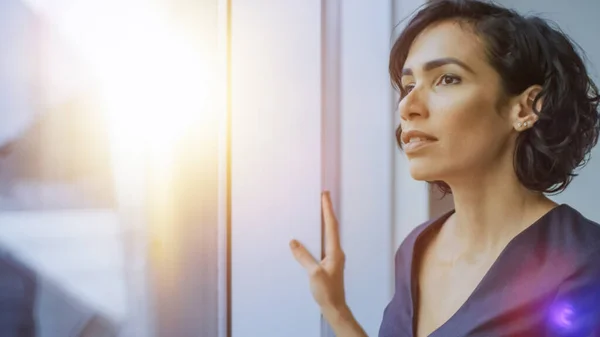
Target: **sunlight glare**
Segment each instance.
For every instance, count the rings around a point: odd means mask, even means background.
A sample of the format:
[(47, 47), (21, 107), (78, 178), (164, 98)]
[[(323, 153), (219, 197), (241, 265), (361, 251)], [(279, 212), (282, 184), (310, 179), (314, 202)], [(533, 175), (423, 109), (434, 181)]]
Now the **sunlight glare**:
[(133, 174), (139, 174), (145, 160), (149, 160), (155, 165), (167, 165), (155, 169), (169, 171), (170, 158), (179, 138), (192, 127), (209, 122), (216, 129), (218, 123), (214, 105), (219, 76), (215, 75), (216, 63), (216, 53), (207, 42), (199, 45), (205, 49), (196, 48), (177, 31), (174, 23), (170, 22), (164, 10), (148, 1), (122, 1), (90, 2), (77, 6), (77, 2), (61, 11), (54, 11), (55, 22), (63, 34), (81, 55), (98, 84), (110, 125), (111, 141), (117, 174), (124, 183)]

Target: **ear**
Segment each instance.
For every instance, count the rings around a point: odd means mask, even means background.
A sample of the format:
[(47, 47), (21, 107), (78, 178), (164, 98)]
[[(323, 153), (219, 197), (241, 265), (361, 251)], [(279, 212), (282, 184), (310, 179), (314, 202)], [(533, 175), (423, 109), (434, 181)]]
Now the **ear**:
[[(542, 87), (538, 85), (533, 85), (525, 90), (522, 94), (518, 95), (513, 101), (510, 119), (513, 123), (513, 127), (519, 132), (524, 131), (534, 126), (534, 124), (538, 121), (539, 117), (537, 113), (541, 111), (543, 104), (543, 97), (539, 97), (540, 92), (542, 91)], [(534, 108), (534, 103), (535, 105), (535, 111)]]

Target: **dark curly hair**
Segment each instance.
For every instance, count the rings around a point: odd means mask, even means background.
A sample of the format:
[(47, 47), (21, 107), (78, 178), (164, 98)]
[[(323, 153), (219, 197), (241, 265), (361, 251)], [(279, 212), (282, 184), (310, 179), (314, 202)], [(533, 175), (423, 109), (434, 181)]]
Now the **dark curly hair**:
[[(523, 16), (514, 11), (491, 3), (473, 0), (439, 0), (430, 2), (420, 9), (409, 22), (392, 47), (389, 63), (389, 71), (392, 83), (402, 97), (406, 95), (400, 83), (402, 69), (412, 43), (419, 33), (432, 24), (448, 20), (455, 20), (471, 30), (484, 41), (488, 61), (500, 75), (505, 95), (518, 95), (532, 85), (539, 85), (543, 88), (532, 105), (539, 119), (532, 129), (520, 133), (517, 140), (514, 158), (514, 169), (519, 180), (528, 189), (545, 193), (561, 193), (576, 175), (575, 170), (584, 166), (589, 159), (590, 151), (597, 143), (600, 130), (598, 108), (600, 100), (597, 87), (588, 74), (584, 62), (575, 49), (575, 44), (555, 25), (535, 16)], [(450, 188), (444, 181), (432, 181), (445, 194), (452, 193)], [(397, 126), (396, 133), (397, 144), (402, 148), (401, 127)], [(536, 107), (539, 99), (543, 99), (541, 111), (537, 111)]]

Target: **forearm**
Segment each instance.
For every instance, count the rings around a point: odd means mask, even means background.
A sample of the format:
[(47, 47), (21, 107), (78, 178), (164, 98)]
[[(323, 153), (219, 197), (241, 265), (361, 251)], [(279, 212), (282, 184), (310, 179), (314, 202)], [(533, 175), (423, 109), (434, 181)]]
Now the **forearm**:
[(336, 337), (368, 337), (364, 330), (356, 320), (348, 307), (344, 307), (339, 309), (325, 309), (322, 311), (324, 317), (330, 325), (335, 334)]

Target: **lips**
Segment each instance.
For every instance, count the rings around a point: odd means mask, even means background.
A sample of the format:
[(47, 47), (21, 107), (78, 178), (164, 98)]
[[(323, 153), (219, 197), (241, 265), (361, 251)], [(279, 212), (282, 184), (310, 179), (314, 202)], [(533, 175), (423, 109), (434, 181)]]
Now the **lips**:
[(401, 140), (404, 145), (408, 145), (412, 142), (427, 142), (438, 141), (436, 140), (438, 139), (433, 136), (418, 130), (411, 130), (407, 131), (403, 131), (401, 135)]

